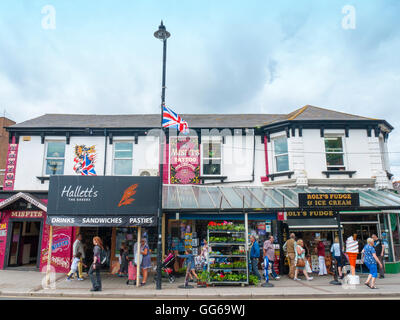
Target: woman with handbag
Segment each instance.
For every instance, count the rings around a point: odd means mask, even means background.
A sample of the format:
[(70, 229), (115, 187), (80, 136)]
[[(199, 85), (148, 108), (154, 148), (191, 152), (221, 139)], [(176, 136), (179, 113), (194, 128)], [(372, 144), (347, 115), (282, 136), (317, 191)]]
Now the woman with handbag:
[(301, 280), (297, 277), (298, 275), (299, 270), (302, 271), (308, 281), (314, 280), (313, 279), (313, 277), (309, 277), (306, 271), (304, 270), (306, 265), (305, 260), (305, 253), (304, 244), (302, 239), (299, 239), (295, 248), (295, 267), (296, 265), (294, 280)]

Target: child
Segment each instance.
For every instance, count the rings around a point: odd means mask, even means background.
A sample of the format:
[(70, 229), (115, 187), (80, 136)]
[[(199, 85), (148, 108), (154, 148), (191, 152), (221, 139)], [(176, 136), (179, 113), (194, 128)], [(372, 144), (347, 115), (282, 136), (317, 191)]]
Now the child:
[[(186, 258), (186, 263), (188, 268), (190, 268), (189, 272), (188, 273), (191, 280), (193, 280), (192, 274), (197, 280), (199, 279), (195, 271), (195, 264), (194, 255), (192, 254), (192, 250), (188, 248), (185, 252), (185, 255), (178, 255), (179, 257)], [(190, 263), (190, 267), (189, 265)]]
[(128, 266), (129, 262), (128, 253), (128, 249), (126, 245), (123, 245), (120, 252), (120, 257), (121, 261), (119, 274), (118, 275), (119, 277), (123, 277), (128, 275)]
[[(85, 279), (79, 277), (78, 263), (80, 262), (81, 258), (81, 252), (77, 252), (77, 253), (74, 258), (72, 262), (70, 271), (67, 275), (67, 281), (71, 281), (72, 274), (76, 272), (77, 276), (77, 280), (79, 280), (81, 281)], [(86, 265), (82, 263), (84, 267), (88, 267)]]

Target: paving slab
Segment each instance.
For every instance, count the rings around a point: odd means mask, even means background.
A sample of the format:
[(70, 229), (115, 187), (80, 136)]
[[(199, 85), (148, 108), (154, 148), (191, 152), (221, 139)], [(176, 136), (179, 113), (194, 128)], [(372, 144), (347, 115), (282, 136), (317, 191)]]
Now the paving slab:
[(275, 286), (271, 288), (261, 287), (261, 283), (257, 286), (212, 286), (204, 288), (198, 288), (195, 284), (189, 283), (195, 287), (191, 289), (182, 289), (177, 287), (185, 282), (183, 277), (177, 278), (175, 284), (163, 281), (161, 290), (156, 290), (153, 276), (149, 277), (147, 285), (139, 288), (133, 285), (126, 285), (126, 279), (107, 274), (102, 274), (102, 280), (103, 292), (90, 292), (91, 283), (88, 278), (83, 281), (74, 280), (67, 283), (64, 274), (56, 274), (55, 289), (43, 289), (42, 283), (45, 273), (26, 271), (0, 270), (0, 295), (4, 296), (62, 298), (114, 299), (118, 298), (123, 299), (232, 299), (304, 299), (343, 298), (362, 297), (366, 298), (377, 297), (391, 297), (400, 298), (400, 275), (388, 275), (383, 279), (377, 279), (378, 290), (372, 290), (363, 285), (367, 275), (360, 275), (361, 284), (354, 287), (329, 284), (333, 277), (316, 277), (311, 281), (304, 280), (296, 281), (284, 276), (279, 281), (270, 281)]

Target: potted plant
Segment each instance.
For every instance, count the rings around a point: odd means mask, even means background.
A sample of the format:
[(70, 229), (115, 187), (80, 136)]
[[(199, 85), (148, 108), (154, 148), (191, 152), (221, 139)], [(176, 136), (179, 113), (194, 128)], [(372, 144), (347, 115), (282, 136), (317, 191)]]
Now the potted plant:
[(207, 287), (207, 282), (209, 278), (209, 273), (206, 271), (202, 271), (198, 276), (199, 280), (198, 278), (197, 286), (200, 287)]

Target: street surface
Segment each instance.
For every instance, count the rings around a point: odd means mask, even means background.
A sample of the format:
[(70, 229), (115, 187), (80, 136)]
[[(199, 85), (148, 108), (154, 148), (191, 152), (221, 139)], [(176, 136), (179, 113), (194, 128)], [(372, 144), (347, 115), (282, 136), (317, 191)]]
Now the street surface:
[(271, 282), (275, 287), (269, 288), (250, 286), (218, 286), (203, 288), (198, 288), (194, 283), (194, 289), (181, 289), (177, 287), (183, 284), (183, 277), (177, 279), (175, 283), (171, 284), (163, 278), (163, 290), (156, 290), (152, 276), (146, 286), (138, 288), (132, 285), (126, 285), (126, 278), (120, 278), (114, 275), (102, 274), (103, 292), (90, 292), (91, 283), (87, 275), (84, 281), (73, 280), (68, 283), (64, 274), (56, 274), (55, 288), (43, 289), (42, 284), (44, 274), (33, 271), (0, 270), (0, 299), (30, 298), (57, 299), (142, 299), (148, 300), (153, 299), (344, 299), (382, 299), (400, 299), (400, 275), (394, 274), (389, 274), (383, 279), (377, 279), (377, 290), (372, 290), (362, 284), (368, 275), (360, 275), (361, 284), (354, 287), (342, 285), (331, 285), (332, 276), (319, 277), (315, 275), (313, 281), (293, 281), (285, 276), (279, 280)]

